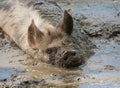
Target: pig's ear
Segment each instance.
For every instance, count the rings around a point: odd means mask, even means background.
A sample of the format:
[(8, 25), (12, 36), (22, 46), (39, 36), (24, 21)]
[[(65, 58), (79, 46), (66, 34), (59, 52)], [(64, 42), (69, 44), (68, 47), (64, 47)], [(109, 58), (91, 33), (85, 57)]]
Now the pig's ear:
[(71, 34), (73, 30), (73, 19), (71, 15), (70, 16), (70, 11), (68, 10), (69, 11), (65, 10), (64, 12), (64, 16), (62, 20), (60, 22), (57, 27), (58, 28), (62, 31), (66, 33), (68, 36), (71, 35)]
[(28, 29), (28, 40), (29, 46), (33, 49), (38, 49), (39, 45), (39, 40), (41, 40), (43, 35), (43, 33), (39, 30), (38, 29), (35, 24), (34, 21), (33, 19)]

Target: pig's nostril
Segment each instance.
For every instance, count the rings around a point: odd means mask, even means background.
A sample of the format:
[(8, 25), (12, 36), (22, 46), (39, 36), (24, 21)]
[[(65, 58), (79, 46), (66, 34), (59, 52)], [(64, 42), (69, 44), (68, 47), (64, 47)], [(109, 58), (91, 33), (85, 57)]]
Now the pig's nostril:
[(74, 56), (76, 55), (76, 52), (75, 51), (71, 51), (71, 55)]
[(63, 55), (67, 56), (65, 55), (70, 56), (75, 56), (76, 54), (76, 52), (74, 51), (68, 51)]
[(64, 55), (63, 59), (65, 60), (69, 59), (69, 57), (77, 55), (76, 54), (76, 52), (74, 51), (67, 51)]

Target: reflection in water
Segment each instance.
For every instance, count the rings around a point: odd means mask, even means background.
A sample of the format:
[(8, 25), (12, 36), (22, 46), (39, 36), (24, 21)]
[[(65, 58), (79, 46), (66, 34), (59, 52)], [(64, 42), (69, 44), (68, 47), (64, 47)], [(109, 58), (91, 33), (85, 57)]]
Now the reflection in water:
[(14, 68), (10, 68), (0, 67), (0, 81), (1, 81), (10, 77), (11, 75), (16, 73), (16, 69)]
[(48, 64), (43, 63), (39, 64), (39, 66), (36, 66), (30, 67), (26, 70), (28, 70), (28, 72), (24, 73), (31, 76), (32, 78), (37, 79), (40, 77), (43, 77), (41, 78), (45, 79), (46, 83), (43, 87), (47, 87), (62, 88), (77, 88), (78, 86), (78, 84), (76, 82), (76, 77), (80, 77), (82, 73), (80, 69), (71, 69), (67, 70), (69, 69), (58, 68), (50, 65)]
[(98, 83), (83, 83), (85, 84), (81, 84), (78, 88), (120, 88), (119, 85), (113, 84), (115, 83), (106, 83), (102, 84)]
[(46, 87), (44, 88), (78, 88), (79, 85), (77, 84), (72, 84), (68, 85), (58, 84), (59, 85), (53, 84), (46, 84), (42, 86), (44, 87), (42, 88)]

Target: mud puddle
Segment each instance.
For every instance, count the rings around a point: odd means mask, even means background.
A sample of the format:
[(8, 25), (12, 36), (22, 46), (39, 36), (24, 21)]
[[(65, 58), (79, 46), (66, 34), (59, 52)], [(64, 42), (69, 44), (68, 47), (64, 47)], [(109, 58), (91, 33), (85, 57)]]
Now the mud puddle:
[[(29, 84), (32, 85), (32, 84), (35, 85), (34, 82), (35, 80), (40, 83), (41, 84), (35, 87), (39, 87), (38, 86), (41, 88), (52, 88), (50, 87), (57, 88), (102, 88), (119, 88), (120, 86), (120, 63), (120, 51), (119, 53), (120, 46), (119, 44), (113, 41), (103, 40), (95, 40), (94, 43), (96, 43), (97, 47), (95, 50), (96, 53), (89, 59), (85, 65), (79, 68), (75, 69), (68, 70), (60, 68), (55, 67), (47, 64), (40, 63), (39, 65), (35, 66), (18, 64), (11, 65), (10, 63), (6, 64), (9, 66), (2, 65), (0, 69), (0, 75), (1, 85), (3, 85), (6, 81), (6, 84), (7, 86), (11, 84), (11, 82), (13, 82), (12, 86), (18, 86), (20, 83), (22, 85), (20, 86), (25, 86), (27, 84), (22, 84), (21, 83), (21, 82), (28, 81)], [(34, 80), (34, 81), (30, 82), (29, 81), (30, 80)], [(15, 80), (18, 79), (17, 81), (12, 81)], [(16, 57), (14, 58), (19, 58), (17, 57)], [(10, 78), (13, 77), (13, 79)], [(43, 85), (42, 86), (42, 87), (39, 86)], [(22, 70), (21, 68), (22, 66)], [(9, 82), (8, 80), (9, 78)]]
[[(97, 39), (99, 40), (94, 39), (93, 41), (97, 46), (97, 48), (95, 50), (96, 53), (88, 60), (84, 66), (80, 66), (79, 68), (75, 69), (68, 70), (54, 67), (46, 64), (40, 64), (39, 66), (35, 67), (30, 67), (28, 70), (27, 76), (28, 75), (29, 75), (35, 79), (36, 79), (42, 76), (42, 77), (45, 81), (45, 83), (42, 87), (48, 88), (52, 87), (57, 88), (102, 88), (119, 88), (120, 86), (120, 51), (119, 53), (120, 46), (118, 43), (113, 40)], [(29, 73), (30, 72), (32, 73)]]
[(120, 50), (120, 45), (114, 41), (112, 39), (111, 41), (105, 40), (101, 39), (103, 40), (98, 39), (100, 40), (94, 40), (95, 44), (96, 42), (97, 48), (95, 51), (96, 52), (95, 55), (92, 56), (87, 62), (86, 66), (83, 67), (84, 71), (83, 69), (84, 74), (90, 76), (92, 79), (92, 77), (97, 81), (95, 81), (91, 83), (87, 82), (89, 83), (81, 84), (84, 86), (79, 88), (102, 88), (100, 87), (105, 88), (119, 88), (120, 86), (120, 53), (119, 48)]
[[(10, 88), (14, 87), (19, 88), (17, 87), (34, 88), (120, 88), (120, 43), (113, 40), (102, 39), (98, 39), (94, 38), (93, 40), (92, 38), (93, 43), (98, 47), (94, 50), (95, 54), (90, 58), (89, 59), (84, 66), (80, 66), (79, 68), (71, 69), (64, 69), (55, 67), (47, 64), (41, 63), (35, 66), (25, 62), (29, 60), (28, 58), (27, 60), (27, 56), (22, 53), (19, 49), (15, 49), (10, 46), (8, 41), (8, 44), (3, 46), (1, 44), (0, 49), (0, 88), (6, 88), (6, 87)], [(120, 4), (112, 1), (105, 1), (100, 0), (98, 4), (98, 2), (93, 0), (92, 3), (85, 1), (80, 0), (82, 1), (76, 0), (72, 2), (74, 3), (68, 3), (58, 2), (60, 6), (63, 6), (63, 9), (68, 8), (74, 9), (73, 10), (74, 16), (77, 17), (80, 15), (83, 15), (88, 18), (84, 21), (89, 22), (93, 24), (98, 24), (102, 22), (110, 22), (119, 24), (119, 16), (117, 16), (118, 13), (120, 9), (118, 5)], [(0, 41), (4, 40), (0, 38)]]

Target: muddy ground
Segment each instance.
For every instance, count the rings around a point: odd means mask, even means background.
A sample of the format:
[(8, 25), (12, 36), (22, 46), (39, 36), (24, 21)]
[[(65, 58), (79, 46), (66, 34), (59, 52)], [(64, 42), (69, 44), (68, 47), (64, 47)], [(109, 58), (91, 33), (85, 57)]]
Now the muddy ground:
[(72, 41), (79, 47), (79, 53), (80, 53), (85, 57), (87, 57), (86, 63), (83, 65), (73, 69), (65, 69), (56, 67), (48, 64), (42, 63), (36, 64), (38, 65), (33, 65), (31, 64), (32, 60), (28, 55), (22, 52), (11, 39), (0, 30), (0, 88), (55, 88), (120, 88), (120, 0), (64, 0), (36, 0), (32, 0), (32, 2), (30, 1), (26, 1), (27, 5), (32, 5), (36, 6), (33, 8), (43, 11), (45, 15), (42, 15), (46, 18), (53, 22), (54, 25), (58, 22), (62, 15), (64, 10), (67, 9), (71, 9), (74, 20), (74, 31), (72, 35), (72, 38), (78, 39), (76, 41)]

